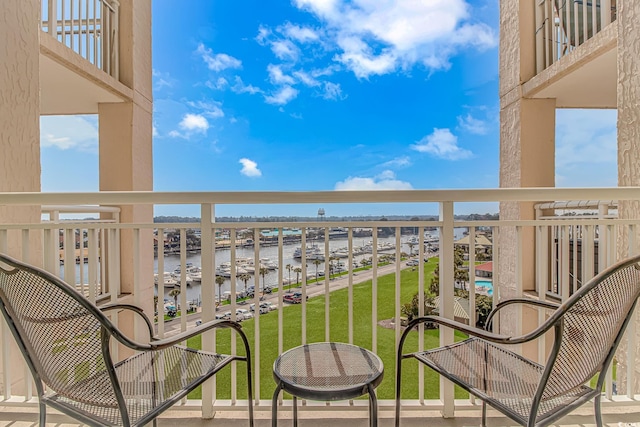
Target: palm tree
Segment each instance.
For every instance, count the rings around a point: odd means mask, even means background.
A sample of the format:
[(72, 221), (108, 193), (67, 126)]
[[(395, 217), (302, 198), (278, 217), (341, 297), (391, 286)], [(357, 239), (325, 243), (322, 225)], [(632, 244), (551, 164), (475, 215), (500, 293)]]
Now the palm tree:
[(238, 276), (239, 279), (244, 282), (244, 292), (245, 298), (247, 295), (247, 284), (251, 277), (248, 273), (243, 273)]
[(413, 256), (413, 249), (416, 244), (417, 243), (412, 242), (408, 242), (407, 245), (408, 245), (410, 249), (410, 253), (409, 255), (410, 257)]
[(259, 270), (259, 274), (262, 276), (262, 294), (264, 297), (265, 291), (265, 276), (268, 272), (268, 270), (266, 267), (262, 266)]
[(174, 288), (169, 292), (169, 296), (173, 298), (174, 300), (174, 304), (177, 311), (178, 305), (178, 296), (179, 296), (181, 292), (180, 289), (176, 288)]
[(318, 269), (319, 265), (323, 262), (318, 259), (314, 259), (313, 262), (313, 263), (315, 266), (315, 272), (316, 272), (315, 276), (316, 284), (318, 283)]
[(300, 267), (296, 267), (295, 266), (294, 271), (296, 274), (296, 284), (300, 283), (299, 282), (299, 278), (301, 271), (302, 273), (302, 268)]
[(290, 286), (291, 282), (291, 270), (295, 269), (294, 268), (291, 264), (287, 264), (285, 267), (287, 270), (289, 274), (289, 279), (288, 283)]
[(218, 300), (220, 303), (222, 299), (221, 297), (222, 295), (221, 288), (224, 283), (225, 280), (224, 277), (220, 276), (216, 276), (215, 278), (215, 282), (218, 286)]

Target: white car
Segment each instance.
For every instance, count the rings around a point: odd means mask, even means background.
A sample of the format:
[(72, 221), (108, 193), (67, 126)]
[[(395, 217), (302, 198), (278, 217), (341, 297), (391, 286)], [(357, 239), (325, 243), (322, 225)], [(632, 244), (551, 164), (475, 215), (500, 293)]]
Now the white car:
[(276, 305), (270, 301), (264, 301), (260, 303), (260, 307), (262, 308), (266, 308), (268, 311), (272, 311), (277, 309), (277, 305)]
[(415, 259), (410, 259), (412, 260), (407, 261), (406, 265), (409, 266), (418, 266), (419, 264), (419, 260)]
[(237, 308), (236, 311), (236, 320), (239, 321), (253, 318), (253, 314), (248, 310), (247, 309)]

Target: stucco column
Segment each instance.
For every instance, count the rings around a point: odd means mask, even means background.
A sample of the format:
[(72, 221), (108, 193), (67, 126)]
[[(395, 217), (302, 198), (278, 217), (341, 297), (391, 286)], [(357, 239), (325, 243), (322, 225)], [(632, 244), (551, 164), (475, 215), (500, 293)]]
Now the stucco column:
[[(5, 0), (0, 10), (0, 144), (2, 151), (0, 158), (0, 192), (39, 192), (41, 172), (40, 162), (39, 51), (39, 41), (40, 31), (38, 26), (41, 4), (39, 0)], [(40, 206), (8, 207), (0, 207), (0, 223), (40, 223)], [(42, 266), (41, 238), (33, 233), (29, 245), (29, 262)], [(9, 235), (8, 253), (22, 259), (21, 235), (16, 231)]]
[[(617, 85), (618, 139), (618, 186), (640, 186), (640, 21), (640, 2), (633, 0), (618, 0), (617, 5), (618, 35), (617, 57), (618, 79)], [(616, 355), (619, 365), (617, 372), (617, 394), (640, 393), (640, 322), (636, 311), (636, 315), (634, 320), (636, 335), (636, 360), (629, 362), (627, 352), (627, 342), (625, 338), (621, 343)], [(630, 202), (620, 201), (618, 213), (620, 218), (627, 219), (640, 219), (640, 204), (636, 202)], [(621, 233), (618, 240), (618, 259), (629, 257), (628, 237)], [(632, 384), (627, 384), (627, 371), (629, 365), (634, 367)], [(636, 245), (640, 240), (640, 236), (636, 236)], [(638, 253), (637, 246), (633, 252)]]
[[(149, 0), (121, 0), (120, 5), (119, 23), (120, 53), (120, 81), (134, 90), (133, 100), (130, 102), (99, 105), (99, 147), (100, 191), (153, 191), (152, 146), (152, 109), (151, 26), (151, 4)], [(153, 316), (153, 237), (151, 229), (140, 233), (140, 248), (134, 248), (134, 237), (131, 231), (122, 231), (120, 248), (121, 288), (123, 293), (135, 293), (133, 301), (136, 305), (142, 306), (149, 315)], [(153, 221), (153, 213), (152, 206), (126, 206), (122, 208), (120, 219), (123, 223), (141, 222), (148, 223)], [(141, 274), (137, 291), (134, 287), (134, 275), (136, 258), (138, 270)]]
[[(555, 187), (555, 99), (527, 99), (522, 97), (521, 85), (535, 75), (535, 29), (534, 2), (501, 1), (500, 6), (500, 128), (500, 187)], [(498, 288), (498, 295), (501, 300), (517, 296), (524, 290), (535, 290), (535, 248), (534, 233), (532, 229), (522, 230), (522, 250), (519, 246), (515, 228), (502, 228), (496, 238), (499, 250), (496, 267), (498, 282), (493, 285)], [(534, 218), (533, 203), (520, 203), (510, 202), (500, 204), (500, 218), (506, 220), (525, 220)], [(518, 273), (516, 269), (518, 256), (521, 256), (522, 289), (517, 286)], [(521, 322), (508, 322), (518, 328), (528, 329), (526, 318)], [(514, 329), (514, 334), (523, 331)]]
[[(0, 10), (0, 146), (2, 150), (0, 157), (0, 192), (39, 192), (41, 188), (40, 146), (39, 65), (39, 42), (40, 30), (38, 26), (41, 4), (39, 0), (3, 0)], [(10, 255), (36, 265), (42, 266), (42, 241), (40, 233), (32, 232), (27, 246), (23, 245), (21, 233), (16, 230), (8, 233), (7, 251)], [(40, 223), (40, 206), (4, 207), (0, 205), (0, 224), (21, 223)], [(10, 351), (10, 364), (14, 369), (9, 373), (2, 373), (0, 380), (3, 389), (6, 381), (10, 381), (13, 392), (17, 394), (24, 392), (24, 360), (16, 345), (12, 345)], [(0, 358), (4, 357), (4, 352), (0, 352)]]

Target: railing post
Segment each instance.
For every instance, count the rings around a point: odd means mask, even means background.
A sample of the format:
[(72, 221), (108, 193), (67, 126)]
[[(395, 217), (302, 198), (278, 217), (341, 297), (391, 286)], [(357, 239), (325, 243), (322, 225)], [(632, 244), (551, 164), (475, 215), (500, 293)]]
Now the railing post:
[[(440, 315), (446, 318), (453, 319), (454, 314), (454, 217), (453, 202), (441, 202), (439, 219), (442, 224), (442, 229), (440, 235), (439, 268)], [(453, 383), (441, 376), (440, 379), (440, 398), (443, 403), (442, 415), (446, 418), (450, 418), (454, 416), (454, 390)], [(453, 343), (453, 332), (451, 328), (440, 326), (440, 346), (448, 345)]]
[[(214, 209), (214, 205), (210, 204), (201, 204), (201, 261), (202, 277), (201, 281), (202, 303), (202, 318), (203, 322), (213, 321), (214, 317), (215, 308), (214, 283), (213, 277), (214, 267), (214, 247), (215, 243), (213, 230), (212, 228), (215, 221)], [(215, 376), (210, 380), (206, 381), (202, 386), (202, 418), (211, 420), (214, 416), (213, 400), (215, 399)], [(213, 331), (207, 331), (202, 336), (202, 347), (204, 351), (215, 352), (214, 344), (215, 336)], [(162, 236), (158, 235), (158, 251), (163, 250), (163, 246)], [(163, 274), (162, 271), (158, 271), (159, 277)]]

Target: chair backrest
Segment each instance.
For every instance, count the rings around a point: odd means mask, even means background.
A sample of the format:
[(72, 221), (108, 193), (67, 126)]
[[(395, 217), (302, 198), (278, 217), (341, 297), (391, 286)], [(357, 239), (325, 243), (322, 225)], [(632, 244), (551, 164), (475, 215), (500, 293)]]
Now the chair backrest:
[(558, 320), (562, 319), (563, 326), (561, 343), (544, 391), (542, 395), (543, 399), (563, 394), (590, 381), (596, 373), (600, 372), (611, 359), (626, 325), (625, 321), (630, 318), (637, 299), (640, 295), (640, 255), (620, 262), (600, 273), (582, 287), (560, 307), (554, 316), (560, 316)]
[(36, 380), (40, 379), (45, 385), (63, 397), (88, 404), (115, 407), (117, 402), (113, 387), (105, 366), (101, 342), (103, 331), (102, 325), (109, 323), (99, 310), (68, 284), (47, 272), (27, 265), (0, 254), (0, 307), (29, 365)]

